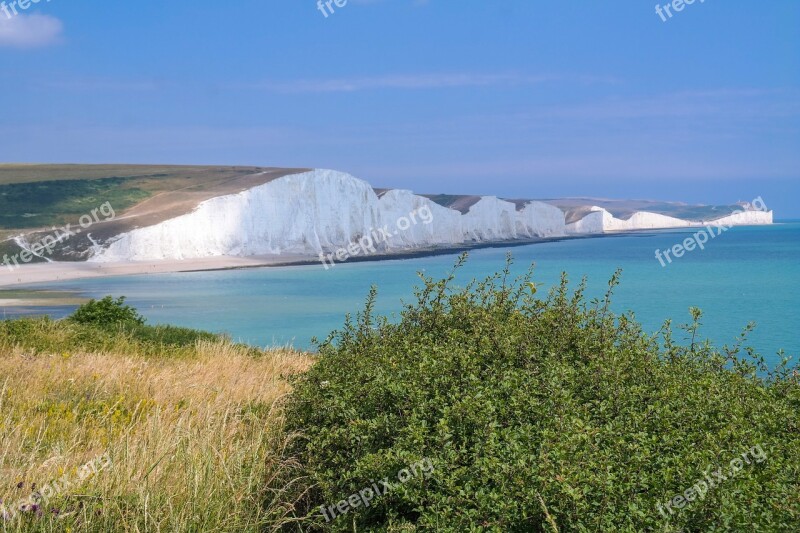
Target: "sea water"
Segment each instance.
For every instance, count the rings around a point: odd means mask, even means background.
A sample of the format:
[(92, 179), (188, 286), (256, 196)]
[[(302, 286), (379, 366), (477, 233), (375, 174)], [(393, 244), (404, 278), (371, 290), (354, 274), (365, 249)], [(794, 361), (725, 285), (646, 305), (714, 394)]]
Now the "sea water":
[[(632, 310), (648, 332), (656, 332), (667, 318), (676, 325), (688, 322), (690, 306), (704, 310), (702, 335), (719, 345), (732, 342), (751, 320), (757, 325), (748, 342), (773, 365), (779, 348), (793, 355), (800, 354), (800, 222), (784, 222), (771, 226), (735, 227), (708, 241), (704, 250), (696, 249), (662, 266), (654, 252), (671, 248), (698, 230), (665, 230), (556, 241), (523, 246), (474, 250), (456, 278), (459, 284), (502, 270), (507, 252), (514, 254), (514, 273), (520, 274), (535, 263), (534, 281), (543, 284), (540, 294), (557, 283), (562, 272), (567, 272), (574, 287), (586, 276), (588, 297), (602, 297), (616, 268), (622, 268), (622, 282), (615, 292), (613, 307), (618, 312)], [(372, 284), (379, 288), (378, 313), (394, 316), (413, 298), (412, 288), (420, 282), (417, 273), (440, 278), (452, 268), (458, 254), (409, 259), (342, 264), (326, 270), (322, 265), (115, 277), (45, 284), (32, 287), (75, 291), (87, 297), (124, 296), (153, 324), (164, 323), (227, 333), (236, 340), (260, 346), (288, 345), (309, 349), (312, 336), (322, 338), (343, 324), (345, 314), (359, 311)], [(62, 316), (70, 309), (51, 309), (53, 315)]]

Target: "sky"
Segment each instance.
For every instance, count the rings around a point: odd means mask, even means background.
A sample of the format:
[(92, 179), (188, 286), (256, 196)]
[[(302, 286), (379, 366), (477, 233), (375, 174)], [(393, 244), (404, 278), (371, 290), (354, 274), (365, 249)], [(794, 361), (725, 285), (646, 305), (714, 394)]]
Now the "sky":
[(697, 0), (691, 4), (657, 14), (656, 1), (522, 0), (349, 0), (320, 9), (317, 0), (153, 1), (42, 0), (13, 6), (0, 4), (0, 162), (211, 164), (330, 168), (348, 172), (379, 187), (408, 188), (420, 193), (487, 194), (510, 198), (593, 197), (651, 199), (720, 204), (762, 197), (778, 218), (800, 218), (800, 3), (796, 0)]

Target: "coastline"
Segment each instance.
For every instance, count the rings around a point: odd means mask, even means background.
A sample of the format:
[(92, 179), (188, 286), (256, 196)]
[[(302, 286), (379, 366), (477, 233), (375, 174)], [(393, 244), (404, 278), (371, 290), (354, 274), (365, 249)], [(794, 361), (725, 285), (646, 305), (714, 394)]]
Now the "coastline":
[[(108, 263), (62, 262), (39, 263), (22, 266), (12, 271), (0, 268), (0, 289), (6, 290), (24, 286), (82, 279), (103, 278), (107, 277), (173, 273), (182, 273), (318, 265), (320, 269), (324, 268), (318, 257), (298, 254), (279, 254), (281, 255), (244, 257), (222, 256), (197, 259)], [(451, 246), (442, 246), (352, 257), (336, 265), (351, 263), (410, 259), (444, 255), (452, 255), (471, 250), (494, 248), (505, 248), (568, 240), (607, 237), (612, 237), (622, 233), (612, 234), (573, 235), (545, 238), (519, 239), (508, 241), (469, 243)], [(16, 299), (16, 305), (41, 305), (41, 300)], [(10, 299), (5, 299), (0, 291), (0, 305), (9, 305)]]
[[(244, 257), (230, 256), (220, 256), (196, 259), (109, 263), (61, 262), (38, 263), (23, 266), (11, 271), (6, 268), (0, 268), (0, 307), (43, 307), (62, 304), (68, 305), (76, 302), (76, 295), (68, 292), (63, 293), (63, 298), (52, 298), (53, 291), (29, 286), (67, 281), (122, 276), (175, 273), (183, 273), (317, 265), (324, 272), (324, 267), (318, 256), (295, 254), (275, 254), (277, 255)], [(353, 263), (412, 259), (444, 255), (453, 255), (472, 250), (496, 248), (509, 248), (570, 240), (619, 237), (627, 235), (691, 230), (692, 227), (679, 228), (663, 228), (628, 230), (588, 234), (576, 234), (553, 237), (532, 238), (501, 241), (466, 243), (456, 245), (430, 247), (351, 257), (334, 265)], [(21, 296), (4, 297), (4, 293), (15, 290), (26, 293)], [(48, 297), (39, 296), (43, 292), (48, 292)]]

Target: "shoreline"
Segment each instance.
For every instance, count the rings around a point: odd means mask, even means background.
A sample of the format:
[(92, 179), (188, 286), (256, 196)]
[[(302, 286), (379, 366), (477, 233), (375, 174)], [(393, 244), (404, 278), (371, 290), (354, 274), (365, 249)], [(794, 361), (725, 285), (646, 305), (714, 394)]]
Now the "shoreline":
[[(295, 254), (280, 254), (282, 255), (245, 257), (221, 256), (197, 259), (110, 263), (60, 262), (38, 263), (23, 266), (12, 271), (0, 268), (0, 289), (8, 290), (25, 286), (32, 294), (37, 291), (27, 286), (68, 281), (123, 276), (175, 273), (186, 273), (318, 265), (324, 273), (325, 269), (319, 257)], [(572, 235), (547, 238), (537, 238), (454, 245), (401, 251), (352, 257), (342, 262), (336, 262), (329, 270), (343, 264), (412, 259), (445, 255), (455, 255), (466, 251), (495, 248), (508, 248), (568, 240), (607, 237), (621, 234), (595, 234), (591, 235)], [(18, 305), (41, 305), (44, 300), (15, 299)], [(0, 290), (0, 305), (8, 305), (11, 300), (4, 298)]]
[[(64, 292), (64, 298), (52, 298), (53, 291), (45, 287), (39, 289), (30, 285), (44, 285), (69, 281), (112, 277), (157, 274), (206, 272), (280, 267), (319, 266), (322, 272), (326, 271), (318, 256), (295, 254), (282, 254), (278, 255), (241, 257), (233, 256), (220, 256), (197, 259), (107, 263), (67, 262), (54, 262), (30, 264), (11, 271), (0, 267), (0, 307), (10, 308), (51, 307), (55, 305), (72, 305), (78, 297), (72, 292)], [(694, 229), (693, 227), (679, 228), (641, 229), (591, 234), (581, 234), (475, 243), (465, 243), (449, 246), (440, 246), (352, 257), (327, 268), (332, 270), (339, 264), (401, 260), (457, 254), (474, 250), (498, 248), (513, 248), (530, 245), (582, 239), (609, 238), (638, 234), (669, 232)], [(22, 298), (17, 295), (4, 298), (4, 293), (15, 290), (26, 293)], [(41, 297), (39, 293), (48, 292), (50, 297)]]

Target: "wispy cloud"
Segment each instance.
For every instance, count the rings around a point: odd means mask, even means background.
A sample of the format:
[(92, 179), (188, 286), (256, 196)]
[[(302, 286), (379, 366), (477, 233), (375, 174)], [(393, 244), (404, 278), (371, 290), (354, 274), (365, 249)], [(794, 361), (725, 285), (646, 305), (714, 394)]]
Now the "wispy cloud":
[(387, 89), (409, 90), (491, 86), (504, 86), (509, 87), (534, 85), (570, 79), (579, 83), (618, 83), (614, 78), (608, 77), (581, 76), (570, 78), (564, 76), (544, 74), (538, 75), (515, 73), (434, 73), (428, 74), (390, 75), (344, 78), (311, 79), (280, 81), (267, 81), (236, 86), (240, 88), (257, 89), (278, 92), (351, 92)]
[(607, 99), (578, 105), (543, 108), (529, 112), (528, 116), (519, 119), (531, 120), (544, 118), (577, 119), (582, 121), (666, 118), (687, 118), (706, 119), (713, 117), (730, 119), (739, 118), (782, 118), (797, 117), (800, 112), (800, 92), (793, 89), (719, 89), (675, 92), (645, 97), (622, 99)]
[(35, 14), (29, 15), (19, 14), (9, 18), (0, 12), (0, 47), (31, 48), (42, 47), (58, 43), (62, 38), (63, 24), (59, 19), (46, 15)]

